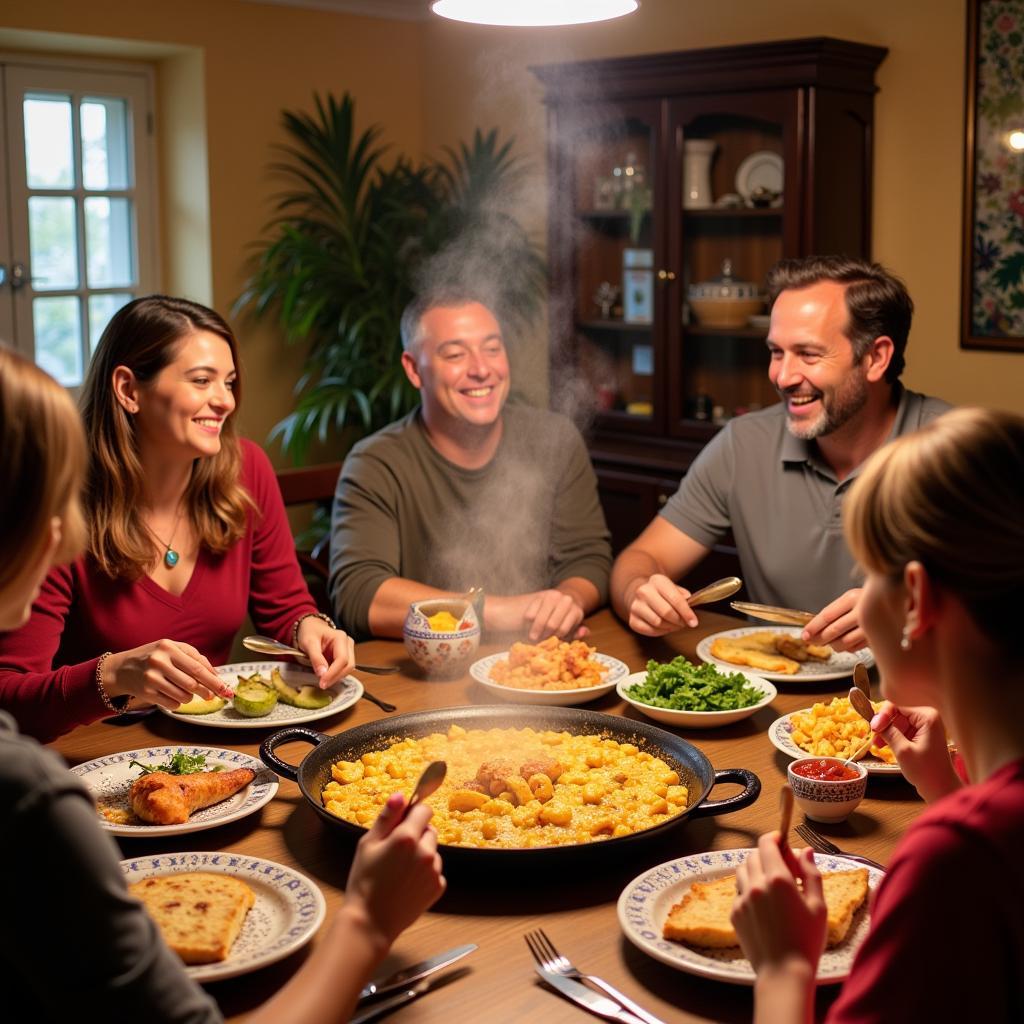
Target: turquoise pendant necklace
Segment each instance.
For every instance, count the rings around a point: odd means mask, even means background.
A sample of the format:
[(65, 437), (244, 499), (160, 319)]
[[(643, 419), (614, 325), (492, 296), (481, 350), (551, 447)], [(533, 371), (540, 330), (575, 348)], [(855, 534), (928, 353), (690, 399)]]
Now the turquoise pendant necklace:
[(170, 539), (166, 544), (147, 524), (146, 528), (165, 550), (163, 557), (163, 561), (168, 569), (173, 569), (180, 560), (180, 555), (178, 551), (174, 550), (172, 546), (174, 537), (181, 518), (181, 508), (179, 507), (178, 513), (174, 523)]

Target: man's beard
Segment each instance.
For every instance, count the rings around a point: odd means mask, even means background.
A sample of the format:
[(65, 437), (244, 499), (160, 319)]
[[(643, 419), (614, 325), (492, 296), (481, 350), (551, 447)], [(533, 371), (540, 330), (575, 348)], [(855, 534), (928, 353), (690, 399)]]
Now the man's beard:
[[(787, 415), (787, 426), (791, 434), (798, 438), (808, 441), (833, 433), (852, 419), (866, 404), (868, 396), (868, 389), (862, 373), (854, 372), (840, 385), (827, 391), (817, 392), (821, 405), (821, 410), (817, 418), (810, 422), (794, 422), (793, 418)], [(790, 393), (780, 392), (784, 401)]]

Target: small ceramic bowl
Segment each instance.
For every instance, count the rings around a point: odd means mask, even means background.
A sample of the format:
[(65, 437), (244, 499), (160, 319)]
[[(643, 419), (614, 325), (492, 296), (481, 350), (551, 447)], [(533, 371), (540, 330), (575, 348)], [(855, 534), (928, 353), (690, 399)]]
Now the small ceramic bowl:
[[(806, 757), (792, 761), (787, 768), (787, 776), (797, 804), (810, 820), (831, 823), (843, 821), (859, 804), (865, 795), (868, 773), (862, 763), (830, 757)], [(855, 771), (857, 775), (856, 779), (839, 780), (812, 779), (797, 773), (795, 768), (819, 763), (826, 767), (830, 765), (842, 765)]]
[[(481, 629), (476, 613), (471, 603), (458, 599), (437, 598), (414, 602), (410, 606), (403, 628), (403, 638), (406, 649), (412, 659), (427, 675), (452, 677), (460, 674), (474, 657), (479, 647)], [(459, 628), (450, 632), (440, 632), (432, 629), (428, 618), (442, 611), (448, 611), (459, 621)]]

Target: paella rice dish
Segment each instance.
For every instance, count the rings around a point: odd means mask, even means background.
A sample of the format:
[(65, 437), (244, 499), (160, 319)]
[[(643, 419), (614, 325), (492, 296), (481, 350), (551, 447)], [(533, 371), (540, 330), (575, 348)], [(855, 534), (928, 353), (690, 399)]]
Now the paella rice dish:
[(495, 683), (516, 689), (550, 690), (579, 689), (597, 686), (603, 682), (602, 676), (608, 669), (592, 657), (597, 650), (581, 641), (566, 642), (553, 635), (537, 645), (517, 641), (511, 646), (508, 658), (497, 661), (490, 670), (490, 679)]
[[(817, 702), (809, 710), (790, 714), (791, 738), (797, 746), (815, 756), (829, 756), (847, 759), (860, 748), (868, 737), (870, 731), (867, 723), (852, 706), (848, 697), (835, 697), (829, 703)], [(872, 756), (889, 764), (896, 764), (895, 756), (888, 745), (880, 747), (872, 743), (869, 752)], [(876, 711), (882, 705), (873, 703)]]
[(686, 811), (689, 794), (678, 773), (661, 757), (634, 744), (596, 735), (574, 735), (563, 731), (503, 728), (467, 730), (453, 724), (447, 732), (400, 740), (379, 751), (367, 752), (357, 759), (337, 761), (331, 768), (332, 780), (323, 787), (322, 800), (327, 812), (351, 823), (369, 828), (390, 794), (398, 790), (410, 794), (422, 770), (432, 761), (444, 760), (449, 768), (444, 783), (427, 801), (435, 812), (432, 820), (442, 844), (479, 848), (514, 849), (582, 844), (629, 835), (660, 824)]

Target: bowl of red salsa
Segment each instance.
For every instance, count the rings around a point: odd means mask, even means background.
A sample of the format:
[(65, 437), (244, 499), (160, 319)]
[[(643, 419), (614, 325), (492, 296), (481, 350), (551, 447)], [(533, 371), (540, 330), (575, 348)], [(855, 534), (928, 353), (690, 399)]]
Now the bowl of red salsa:
[(838, 822), (844, 820), (857, 806), (865, 796), (867, 781), (867, 771), (861, 763), (832, 757), (807, 757), (793, 761), (787, 768), (788, 781), (793, 791), (796, 802), (810, 820), (822, 822)]

